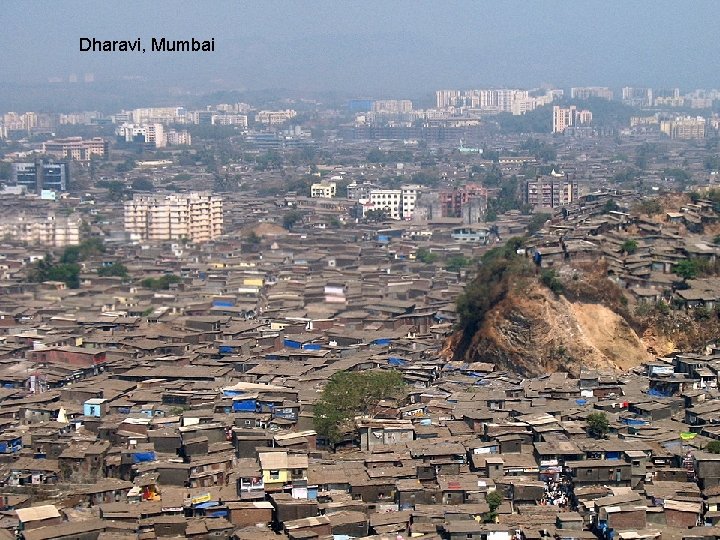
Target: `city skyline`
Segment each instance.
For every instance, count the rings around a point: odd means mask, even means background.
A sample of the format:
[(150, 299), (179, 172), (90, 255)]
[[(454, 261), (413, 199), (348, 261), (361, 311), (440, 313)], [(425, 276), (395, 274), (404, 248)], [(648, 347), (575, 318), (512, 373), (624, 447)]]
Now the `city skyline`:
[[(5, 5), (6, 20), (13, 21), (0, 38), (5, 93), (19, 92), (14, 85), (43, 84), (56, 79), (84, 81), (86, 73), (99, 82), (137, 76), (140, 86), (254, 90), (269, 88), (291, 88), (303, 91), (334, 91), (373, 95), (428, 92), (442, 87), (507, 86), (532, 87), (544, 83), (562, 87), (574, 85), (713, 87), (720, 64), (720, 47), (706, 22), (720, 15), (720, 6), (710, 2), (696, 2), (690, 8), (663, 1), (654, 3), (652, 12), (646, 6), (612, 1), (600, 4), (557, 2), (539, 4), (476, 2), (422, 4), (419, 10), (413, 2), (340, 4), (318, 1), (296, 5), (275, 2), (245, 5), (223, 2), (183, 6), (183, 16), (178, 20), (174, 2), (103, 4), (69, 1), (50, 18), (45, 15), (47, 4), (10, 2)], [(80, 52), (78, 43), (82, 37), (110, 40), (141, 38), (149, 44), (152, 37), (175, 39), (215, 39), (217, 45), (214, 53), (104, 53)], [(667, 39), (668, 32), (683, 38)]]

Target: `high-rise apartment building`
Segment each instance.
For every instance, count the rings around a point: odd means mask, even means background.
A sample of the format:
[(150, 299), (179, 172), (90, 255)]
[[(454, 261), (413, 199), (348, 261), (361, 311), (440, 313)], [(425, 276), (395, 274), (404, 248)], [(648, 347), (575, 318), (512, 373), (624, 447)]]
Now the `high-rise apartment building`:
[(124, 228), (134, 240), (158, 241), (187, 239), (193, 242), (205, 242), (219, 237), (223, 231), (223, 203), (221, 198), (206, 192), (194, 192), (186, 194), (151, 195), (136, 195), (124, 204)]
[(43, 190), (65, 191), (69, 188), (70, 176), (69, 164), (66, 162), (55, 162), (39, 159), (34, 162), (21, 162), (12, 164), (13, 174), (13, 183), (18, 186), (24, 186), (28, 192), (40, 194)]
[(589, 125), (592, 121), (592, 113), (588, 110), (578, 110), (576, 106), (572, 106), (565, 108), (558, 106), (553, 106), (553, 118), (552, 133), (563, 133), (567, 127), (576, 127), (585, 125)]

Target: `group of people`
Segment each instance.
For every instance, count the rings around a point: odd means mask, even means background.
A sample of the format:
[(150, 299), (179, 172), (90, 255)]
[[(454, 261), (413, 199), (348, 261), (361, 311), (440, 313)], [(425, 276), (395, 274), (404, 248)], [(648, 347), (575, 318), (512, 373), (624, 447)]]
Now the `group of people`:
[(563, 509), (569, 508), (571, 503), (571, 486), (563, 480), (556, 480), (551, 478), (546, 480), (545, 485), (545, 494), (540, 502), (541, 505), (548, 505), (557, 506)]

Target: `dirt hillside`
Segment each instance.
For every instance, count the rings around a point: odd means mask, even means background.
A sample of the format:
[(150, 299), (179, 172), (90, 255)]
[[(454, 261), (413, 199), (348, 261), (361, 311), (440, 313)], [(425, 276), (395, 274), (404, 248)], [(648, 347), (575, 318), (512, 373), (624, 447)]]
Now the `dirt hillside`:
[[(578, 374), (582, 367), (626, 370), (652, 358), (643, 342), (622, 317), (603, 305), (577, 302), (572, 303), (536, 283), (522, 291), (515, 290), (489, 311), (464, 354), (464, 358), (469, 361), (481, 361), (494, 363), (501, 369), (507, 369), (530, 376), (542, 375), (549, 372), (562, 371)], [(460, 338), (456, 336), (449, 345), (451, 350)]]

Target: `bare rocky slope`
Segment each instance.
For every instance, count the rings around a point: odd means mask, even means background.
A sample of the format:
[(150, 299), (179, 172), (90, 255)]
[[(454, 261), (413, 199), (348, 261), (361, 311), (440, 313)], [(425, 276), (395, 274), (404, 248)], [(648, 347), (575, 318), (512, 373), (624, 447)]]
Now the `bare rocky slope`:
[(465, 347), (460, 345), (464, 335), (460, 331), (448, 341), (448, 352), (469, 362), (481, 361), (493, 363), (500, 369), (506, 369), (529, 376), (538, 376), (549, 372), (564, 371), (577, 375), (582, 367), (626, 370), (652, 358), (645, 344), (623, 317), (602, 304), (594, 303), (570, 302), (563, 296), (558, 296), (536, 282), (526, 282), (522, 290), (516, 289), (508, 292), (502, 300), (488, 311), (479, 327)]

